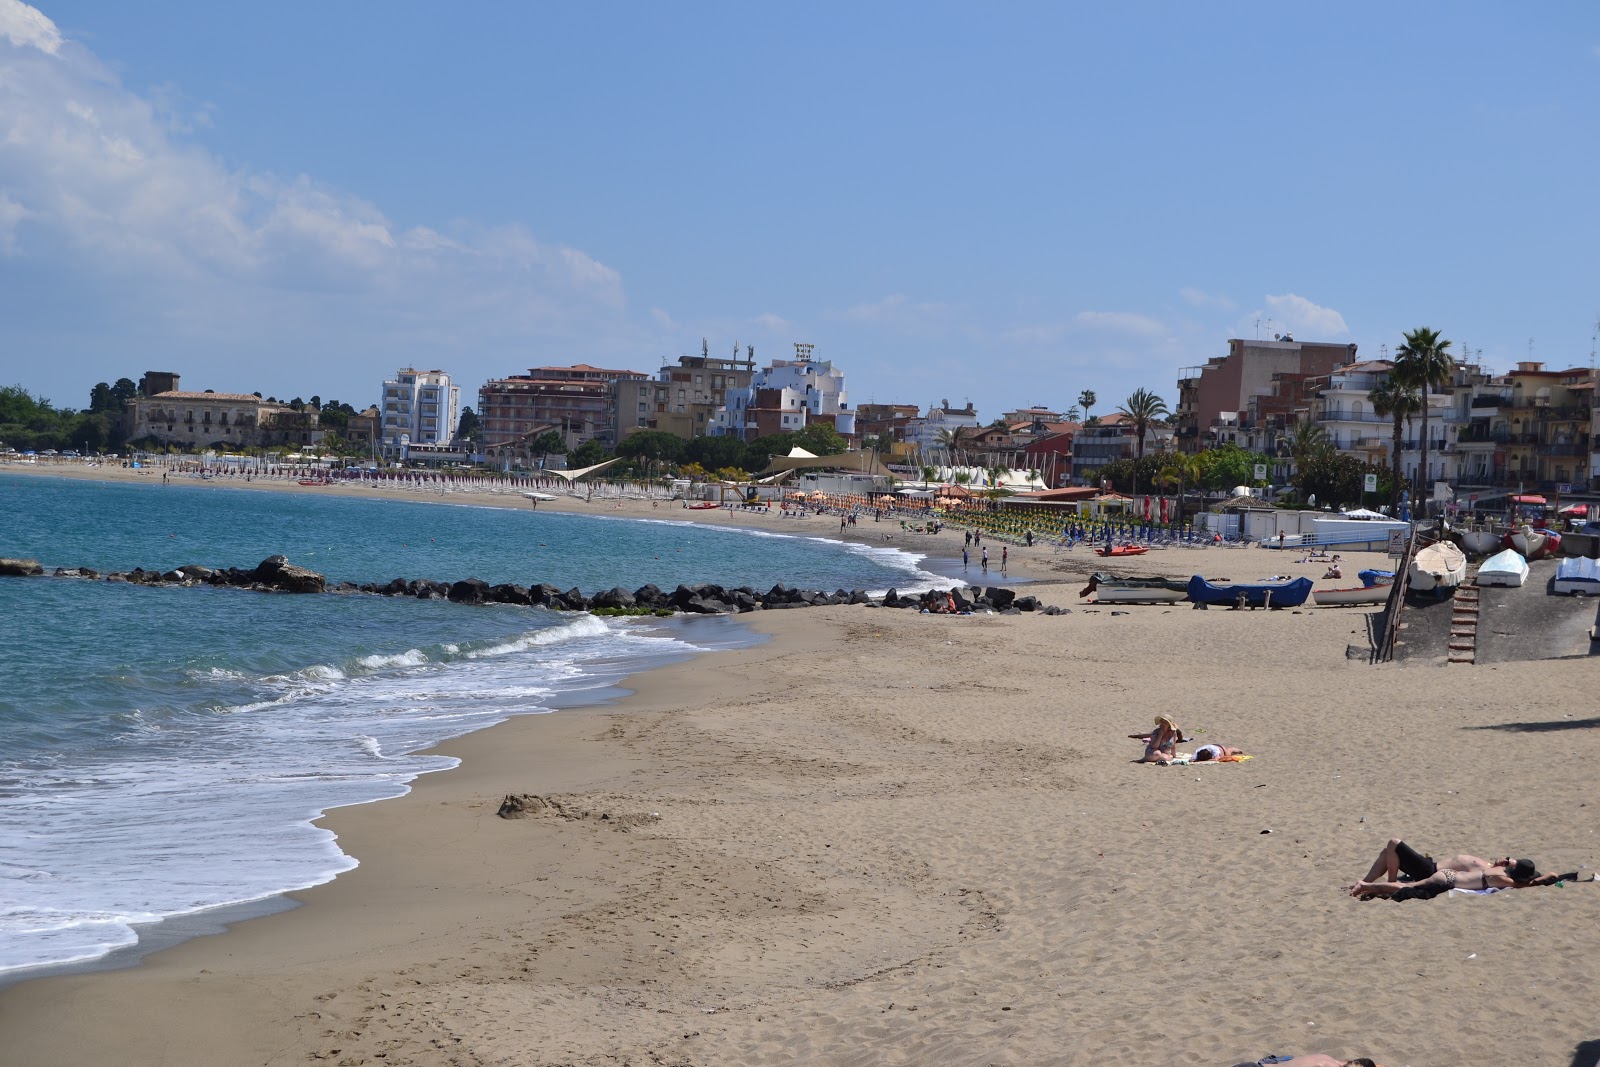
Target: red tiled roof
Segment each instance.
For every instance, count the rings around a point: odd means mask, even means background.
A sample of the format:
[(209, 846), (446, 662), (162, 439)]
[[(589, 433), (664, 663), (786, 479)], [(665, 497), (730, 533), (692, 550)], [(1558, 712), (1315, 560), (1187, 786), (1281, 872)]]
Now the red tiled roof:
[(188, 401), (201, 400), (218, 400), (236, 402), (263, 403), (262, 398), (251, 394), (242, 394), (207, 392), (181, 391), (166, 391), (155, 395), (152, 399), (163, 399)]

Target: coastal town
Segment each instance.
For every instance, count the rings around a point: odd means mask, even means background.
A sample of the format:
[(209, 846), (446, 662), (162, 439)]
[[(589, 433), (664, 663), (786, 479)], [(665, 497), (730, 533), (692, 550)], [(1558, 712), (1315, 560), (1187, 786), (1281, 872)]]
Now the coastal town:
[(378, 399), (361, 405), (229, 391), (225, 382), (186, 389), (174, 371), (94, 385), (89, 409), (40, 421), (39, 403), (18, 385), (0, 395), (0, 450), (10, 462), (60, 461), (128, 451), (205, 456), (217, 464), (294, 459), (395, 469), (519, 472), (585, 468), (617, 459), (615, 474), (738, 482), (773, 473), (772, 460), (798, 447), (815, 456), (837, 456), (831, 469), (880, 472), (853, 487), (880, 490), (892, 482), (952, 485), (1034, 495), (1090, 486), (1130, 493), (1248, 489), (1267, 498), (1328, 506), (1371, 504), (1389, 513), (1453, 511), (1504, 510), (1539, 497), (1566, 504), (1594, 500), (1600, 461), (1595, 368), (1526, 361), (1494, 369), (1423, 328), (1377, 359), (1358, 356), (1356, 345), (1300, 341), (1283, 334), (1268, 340), (1228, 339), (1225, 353), (1183, 370), (1165, 392), (1141, 387), (1125, 399), (1103, 398), (1088, 387), (1064, 403), (1021, 405), (990, 416), (968, 403), (851, 403), (843, 361), (818, 358), (812, 344), (795, 344), (792, 356), (758, 365), (752, 346), (723, 357), (686, 354), (652, 374), (580, 364), (540, 366), (479, 385), (474, 407), (447, 370), (402, 368), (374, 387)]

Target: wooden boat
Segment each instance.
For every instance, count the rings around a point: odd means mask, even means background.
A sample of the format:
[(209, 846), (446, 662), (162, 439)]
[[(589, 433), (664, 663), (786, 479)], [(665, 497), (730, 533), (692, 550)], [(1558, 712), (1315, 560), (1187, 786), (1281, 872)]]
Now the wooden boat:
[(1524, 525), (1515, 528), (1502, 537), (1502, 548), (1515, 550), (1530, 561), (1544, 558), (1549, 550), (1549, 539), (1545, 532)]
[(1386, 587), (1393, 584), (1396, 576), (1395, 572), (1372, 569), (1364, 569), (1358, 572), (1358, 576), (1362, 582), (1364, 587), (1370, 588), (1375, 587)]
[(1384, 603), (1390, 594), (1391, 585), (1363, 585), (1365, 586), (1315, 590), (1312, 595), (1313, 602), (1319, 606), (1339, 606), (1366, 605)]
[(1473, 525), (1461, 533), (1461, 544), (1465, 551), (1473, 555), (1490, 555), (1502, 547), (1502, 535), (1485, 525)]
[(1497, 586), (1520, 587), (1525, 583), (1529, 572), (1528, 564), (1521, 554), (1511, 549), (1506, 549), (1490, 557), (1480, 566), (1477, 576), (1477, 584), (1481, 586)]
[(1091, 574), (1089, 585), (1078, 593), (1080, 597), (1095, 596), (1095, 603), (1122, 604), (1153, 603), (1170, 604), (1187, 599), (1189, 585), (1185, 581), (1164, 577), (1124, 577), (1103, 573)]
[(1466, 557), (1460, 548), (1448, 542), (1439, 542), (1420, 549), (1412, 560), (1409, 569), (1410, 588), (1422, 592), (1454, 589), (1466, 579)]
[(1103, 557), (1115, 557), (1141, 555), (1149, 551), (1148, 546), (1129, 544), (1127, 545), (1107, 545), (1096, 549), (1096, 554)]
[(1309, 577), (1250, 583), (1211, 583), (1199, 574), (1189, 578), (1187, 589), (1189, 599), (1199, 605), (1218, 605), (1279, 608), (1298, 607), (1304, 604), (1312, 592), (1313, 582)]
[(1551, 589), (1552, 593), (1585, 596), (1600, 595), (1600, 560), (1583, 557), (1570, 557), (1560, 561)]

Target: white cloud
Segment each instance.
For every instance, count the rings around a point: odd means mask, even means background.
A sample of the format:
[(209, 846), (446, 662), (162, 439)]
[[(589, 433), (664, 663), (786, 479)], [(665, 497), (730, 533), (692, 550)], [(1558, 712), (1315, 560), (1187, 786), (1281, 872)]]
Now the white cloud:
[(763, 313), (756, 316), (753, 321), (756, 326), (771, 333), (785, 334), (794, 332), (793, 324), (787, 320), (773, 313)]
[[(437, 345), (490, 357), (527, 350), (536, 339), (585, 336), (593, 348), (635, 333), (624, 320), (623, 284), (619, 272), (579, 249), (543, 242), (521, 224), (402, 225), (374, 204), (305, 175), (290, 177), (230, 166), (182, 134), (205, 119), (174, 120), (176, 90), (164, 85), (146, 98), (123, 87), (113, 71), (75, 41), (64, 41), (51, 20), (17, 0), (0, 0), (0, 211), (0, 289), (21, 280), (71, 279), (78, 319), (99, 318), (131, 333), (142, 328), (156, 349), (168, 338), (203, 342), (171, 347), (178, 357), (217, 359), (221, 340), (242, 356), (250, 348), (305, 354), (307, 368), (316, 369), (315, 351), (384, 351), (404, 359)], [(30, 324), (44, 333), (55, 323)]]
[(1235, 302), (1225, 295), (1208, 293), (1200, 289), (1192, 287), (1185, 287), (1179, 290), (1182, 299), (1191, 306), (1199, 308), (1216, 308), (1226, 311), (1233, 311), (1237, 306)]
[(1145, 338), (1157, 338), (1166, 335), (1166, 329), (1159, 321), (1140, 314), (1125, 312), (1107, 312), (1086, 310), (1075, 314), (1073, 321), (1079, 325), (1094, 330)]
[(19, 203), (0, 193), (0, 252), (9, 255), (16, 252), (16, 229), (19, 223), (28, 216), (27, 210)]
[(38, 10), (17, 0), (0, 0), (0, 34), (6, 37), (12, 45), (19, 47), (31, 47), (50, 55), (58, 54), (62, 41), (59, 31), (53, 22)]
[(901, 332), (922, 332), (949, 316), (952, 310), (949, 305), (936, 302), (919, 302), (902, 293), (895, 293), (877, 301), (860, 303), (848, 308), (837, 316), (853, 322), (877, 326)]
[(649, 312), (657, 327), (664, 331), (673, 332), (677, 331), (678, 325), (664, 309), (653, 307)]
[(1349, 329), (1341, 314), (1333, 309), (1320, 306), (1303, 297), (1291, 293), (1265, 296), (1266, 311), (1255, 313), (1257, 317), (1268, 318), (1283, 328), (1273, 331), (1307, 335), (1300, 340), (1321, 340), (1348, 335)]

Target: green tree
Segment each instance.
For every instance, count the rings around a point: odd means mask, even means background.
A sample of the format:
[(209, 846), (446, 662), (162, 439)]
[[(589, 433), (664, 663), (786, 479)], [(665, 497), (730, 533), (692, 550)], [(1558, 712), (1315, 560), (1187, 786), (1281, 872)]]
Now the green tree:
[(478, 440), (481, 430), (481, 420), (471, 407), (462, 407), (456, 430), (456, 437), (461, 440), (470, 441)]
[[(701, 435), (690, 440), (685, 447), (685, 457), (688, 461), (697, 463), (707, 470), (715, 470), (726, 467), (746, 468), (750, 447), (736, 437), (727, 435), (717, 436)], [(768, 457), (762, 453), (762, 459), (755, 469), (765, 467)]]
[(820, 421), (812, 421), (795, 434), (795, 442), (815, 455), (822, 456), (842, 454), (848, 450), (848, 442), (840, 435), (832, 424)]
[(1404, 344), (1397, 348), (1392, 374), (1405, 384), (1420, 391), (1422, 440), (1416, 499), (1421, 506), (1428, 489), (1428, 398), (1431, 387), (1447, 385), (1455, 370), (1455, 362), (1448, 350), (1453, 343), (1441, 337), (1438, 331), (1425, 327), (1419, 327), (1404, 334)]
[(121, 377), (111, 387), (118, 414), (123, 412), (127, 401), (138, 395), (138, 387), (132, 380), (126, 377)]
[(94, 413), (108, 413), (117, 409), (111, 385), (105, 382), (100, 382), (93, 387), (90, 394), (90, 402), (88, 410)]
[(1400, 483), (1400, 460), (1404, 423), (1421, 409), (1421, 398), (1415, 389), (1392, 372), (1373, 388), (1369, 395), (1375, 413), (1381, 417), (1393, 417), (1393, 431), (1391, 453), (1390, 506), (1393, 513), (1398, 514)]
[(1202, 464), (1199, 455), (1182, 452), (1162, 454), (1162, 465), (1154, 480), (1157, 484), (1169, 489), (1176, 488), (1176, 504), (1173, 522), (1181, 526), (1183, 519), (1183, 505), (1186, 488), (1199, 482), (1202, 474)]
[(1294, 483), (1302, 499), (1310, 500), (1313, 495), (1322, 503), (1336, 506), (1359, 501), (1364, 488), (1365, 476), (1372, 468), (1351, 456), (1329, 451), (1309, 454), (1304, 463), (1298, 463)]
[(1254, 469), (1257, 464), (1268, 463), (1268, 458), (1263, 454), (1247, 450), (1235, 444), (1229, 443), (1194, 454), (1200, 462), (1200, 476), (1196, 483), (1211, 489), (1229, 489), (1242, 484), (1248, 485), (1255, 481)]
[[(1144, 458), (1147, 434), (1151, 426), (1167, 416), (1168, 410), (1163, 399), (1142, 387), (1135, 390), (1117, 411), (1129, 419), (1135, 434), (1136, 463)], [(1137, 481), (1133, 491), (1137, 494)]]
[(1097, 401), (1097, 395), (1093, 390), (1085, 389), (1079, 395), (1077, 401), (1078, 405), (1082, 408), (1084, 419), (1087, 420), (1092, 419), (1090, 414)]
[(661, 462), (676, 463), (684, 460), (687, 442), (672, 433), (655, 430), (642, 430), (626, 437), (615, 450), (617, 455), (636, 460), (643, 465), (647, 477), (653, 475), (656, 464)]
[(560, 453), (565, 451), (565, 441), (559, 432), (552, 430), (546, 430), (532, 438), (527, 445), (529, 452), (538, 456), (540, 468), (544, 466), (548, 456), (553, 453)]
[(579, 469), (595, 465), (612, 458), (612, 454), (600, 440), (591, 437), (568, 455), (568, 465), (570, 469)]

